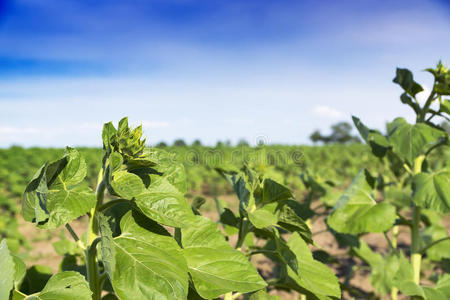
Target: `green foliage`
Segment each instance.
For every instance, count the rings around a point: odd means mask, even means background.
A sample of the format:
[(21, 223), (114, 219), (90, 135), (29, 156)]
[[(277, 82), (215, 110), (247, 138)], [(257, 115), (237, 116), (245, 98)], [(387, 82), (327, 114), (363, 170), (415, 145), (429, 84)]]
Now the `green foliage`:
[(332, 133), (327, 136), (321, 134), (319, 130), (314, 131), (310, 136), (311, 141), (315, 143), (318, 142), (322, 142), (326, 144), (331, 143), (338, 143), (342, 144), (349, 143), (358, 143), (360, 142), (359, 138), (351, 134), (352, 128), (351, 124), (344, 122), (340, 122), (331, 126)]
[(66, 153), (61, 159), (48, 164), (43, 165), (37, 172), (30, 183), (27, 186), (22, 199), (22, 215), (26, 221), (37, 223), (39, 227), (51, 229), (56, 228), (69, 222), (86, 213), (95, 206), (95, 195), (91, 189), (80, 184), (86, 175), (86, 164), (84, 160), (76, 150), (68, 148)]
[(264, 288), (266, 284), (244, 254), (239, 251), (233, 249), (220, 232), (214, 223), (210, 220), (200, 216), (196, 216), (194, 222), (188, 227), (181, 229), (182, 238), (181, 243), (183, 248), (182, 253), (186, 260), (195, 287), (200, 296), (207, 299), (215, 298), (221, 295), (232, 291), (249, 292)]
[[(0, 177), (0, 210), (3, 217), (0, 221), (0, 268), (4, 273), (0, 279), (0, 299), (209, 299), (280, 299), (267, 293), (278, 289), (302, 294), (309, 299), (339, 299), (346, 293), (351, 297), (368, 298), (389, 295), (395, 300), (398, 293), (423, 299), (449, 299), (450, 277), (442, 272), (448, 269), (448, 250), (450, 239), (443, 218), (450, 210), (448, 131), (434, 118), (449, 120), (449, 71), (441, 62), (435, 69), (426, 69), (434, 78), (433, 88), (425, 103), (418, 103), (417, 96), (423, 89), (408, 69), (398, 69), (394, 81), (402, 90), (400, 101), (413, 109), (417, 117), (414, 125), (399, 117), (387, 124), (385, 132), (368, 128), (360, 119), (353, 117), (353, 122), (366, 144), (328, 145), (322, 147), (294, 146), (259, 146), (253, 149), (243, 142), (237, 149), (221, 142), (216, 148), (204, 147), (197, 143), (189, 147), (181, 140), (172, 147), (146, 148), (141, 126), (130, 128), (126, 117), (116, 127), (111, 123), (104, 124), (102, 135), (103, 149), (25, 149), (18, 147), (0, 151)], [(56, 274), (47, 266), (36, 265), (27, 268), (22, 260), (26, 255), (27, 242), (18, 231), (16, 199), (22, 192), (22, 214), (24, 219), (42, 229), (54, 229), (65, 225), (75, 241), (63, 239), (52, 244), (56, 253), (64, 257)], [(333, 255), (317, 247), (315, 236), (325, 232), (346, 250)], [(353, 287), (352, 277), (360, 268), (368, 271), (374, 292), (369, 293)], [(334, 137), (327, 139), (339, 142), (349, 141), (351, 126), (342, 122), (332, 128)], [(80, 239), (70, 226), (71, 221), (86, 215), (90, 225)], [(384, 236), (390, 248), (380, 253), (370, 242), (374, 235)], [(275, 267), (269, 272), (261, 272), (254, 264), (261, 256)], [(218, 212), (217, 223), (201, 215), (215, 204)], [(411, 233), (411, 243), (399, 244), (398, 237), (399, 230)], [(317, 233), (310, 229), (314, 222), (325, 218), (327, 227)], [(352, 268), (342, 268), (341, 263), (351, 256), (360, 258)], [(235, 204), (219, 198), (235, 191)], [(338, 270), (339, 280), (334, 274), (333, 269)], [(428, 284), (423, 286), (425, 275)]]
[[(11, 294), (14, 299), (25, 299), (25, 293), (32, 293), (39, 299), (68, 299), (79, 298), (100, 299), (105, 279), (111, 284), (113, 293), (121, 299), (185, 299), (190, 295), (206, 298), (215, 298), (230, 292), (249, 293), (262, 289), (267, 285), (244, 253), (231, 247), (215, 224), (210, 220), (198, 215), (202, 200), (191, 208), (184, 196), (188, 190), (184, 167), (165, 151), (156, 149), (146, 149), (141, 127), (130, 129), (126, 117), (120, 121), (117, 129), (110, 123), (105, 124), (102, 136), (104, 153), (95, 194), (83, 181), (87, 173), (87, 165), (79, 151), (68, 148), (61, 159), (42, 165), (25, 189), (22, 202), (24, 219), (34, 223), (41, 228), (52, 229), (69, 223), (79, 216), (89, 213), (90, 221), (86, 239), (80, 240), (72, 230), (76, 243), (65, 240), (54, 243), (56, 252), (66, 255), (65, 260), (61, 265), (62, 269), (81, 270), (77, 265), (77, 258), (85, 252), (86, 278), (74, 271), (61, 272), (51, 277), (46, 271), (31, 268), (19, 290), (14, 286), (14, 273), (21, 274), (16, 280), (18, 284), (24, 273), (23, 266), (17, 262), (17, 271), (14, 270), (14, 258), (10, 255), (5, 241), (2, 242), (2, 250), (5, 254), (4, 267), (10, 269), (11, 278), (6, 278), (1, 290), (7, 297)], [(292, 194), (288, 189), (266, 177), (252, 191), (252, 213), (258, 208), (292, 198)], [(300, 219), (291, 222), (298, 222), (298, 231), (310, 232)], [(174, 227), (172, 235), (164, 226)], [(107, 190), (109, 197), (104, 197)]]
[(11, 256), (7, 245), (6, 240), (2, 240), (0, 244), (0, 266), (3, 273), (2, 277), (0, 281), (0, 297), (3, 299), (8, 299), (11, 290), (12, 290), (14, 283), (15, 269), (15, 265), (12, 256)]
[[(30, 281), (38, 281), (37, 277), (33, 277), (33, 273), (25, 273), (25, 264), (17, 257), (12, 255), (7, 247), (5, 240), (2, 240), (0, 244), (0, 265), (3, 273), (0, 283), (0, 293), (1, 299), (40, 299), (44, 300), (61, 299), (73, 300), (77, 299), (86, 300), (90, 300), (92, 294), (86, 281), (83, 276), (76, 272), (62, 272), (50, 277), (48, 280), (43, 283), (43, 289), (38, 292), (30, 292), (33, 294), (28, 296), (19, 289), (23, 280)], [(30, 286), (27, 288), (30, 290)]]
[[(340, 298), (341, 292), (337, 279), (331, 270), (319, 261), (314, 260), (307, 243), (313, 243), (310, 229), (302, 218), (293, 194), (288, 188), (269, 178), (265, 177), (264, 173), (256, 171), (260, 166), (255, 166), (255, 170), (244, 165), (240, 172), (217, 169), (232, 185), (239, 202), (239, 216), (235, 216), (230, 210), (224, 210), (221, 215), (221, 221), (224, 227), (231, 226), (238, 228), (238, 239), (234, 248), (240, 249), (250, 255), (263, 254), (277, 265), (278, 272), (267, 282), (278, 288), (289, 289), (300, 292), (315, 298), (321, 298), (325, 297)], [(264, 246), (256, 246), (253, 242), (253, 234), (266, 241)], [(279, 231), (289, 231), (291, 235), (287, 242)], [(262, 299), (268, 295), (260, 295)], [(246, 239), (250, 235), (250, 242)]]
[[(445, 164), (436, 164), (432, 162), (432, 152), (442, 151), (440, 155), (448, 150), (448, 133), (440, 126), (431, 121), (437, 116), (448, 119), (447, 99), (443, 99), (448, 93), (448, 71), (440, 62), (436, 69), (427, 69), (434, 77), (433, 89), (422, 107), (415, 96), (424, 89), (413, 79), (413, 75), (408, 69), (398, 69), (394, 81), (405, 91), (400, 97), (401, 102), (410, 106), (416, 114), (416, 124), (408, 124), (404, 118), (398, 118), (387, 124), (386, 134), (370, 129), (357, 118), (353, 117), (354, 123), (364, 140), (372, 148), (372, 153), (388, 166), (392, 172), (390, 177), (383, 174), (373, 177), (366, 173), (360, 172), (335, 206), (328, 220), (329, 226), (338, 232), (359, 235), (368, 232), (383, 232), (390, 245), (390, 252), (386, 255), (375, 253), (361, 240), (352, 248), (352, 253), (363, 259), (371, 268), (371, 283), (380, 295), (391, 293), (391, 297), (396, 299), (398, 291), (409, 296), (415, 296), (425, 299), (448, 299), (448, 278), (440, 278), (435, 287), (420, 286), (422, 255), (426, 254), (430, 260), (438, 261), (447, 257), (444, 247), (448, 248), (449, 238), (445, 229), (439, 224), (440, 214), (450, 213), (450, 174)], [(410, 263), (401, 250), (397, 248), (397, 240), (398, 226), (406, 226), (411, 232)], [(439, 102), (440, 108), (436, 111), (430, 108), (434, 102)], [(409, 219), (403, 217), (404, 211), (412, 209), (409, 214), (413, 217)], [(381, 199), (375, 199), (375, 192), (381, 192)], [(392, 231), (392, 241), (387, 236), (387, 231)]]
[(425, 208), (429, 208), (442, 213), (450, 213), (450, 171), (444, 169), (433, 173), (427, 173), (423, 172), (416, 174), (413, 178), (413, 201), (418, 205)]
[(356, 234), (368, 232), (383, 232), (389, 230), (394, 223), (396, 216), (395, 208), (387, 202), (377, 203), (373, 197), (374, 187), (374, 180), (366, 170), (362, 170), (357, 175), (349, 187), (337, 202), (333, 212), (328, 219), (328, 224), (337, 231), (343, 233)]

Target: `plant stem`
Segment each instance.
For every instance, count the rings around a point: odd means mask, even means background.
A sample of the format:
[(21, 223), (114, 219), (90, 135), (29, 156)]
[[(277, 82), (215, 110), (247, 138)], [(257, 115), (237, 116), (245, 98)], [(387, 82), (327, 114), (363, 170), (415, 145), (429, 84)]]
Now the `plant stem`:
[(397, 248), (398, 240), (399, 227), (400, 226), (397, 225), (393, 226), (392, 233), (392, 237), (391, 244), (392, 242), (392, 246), (395, 250)]
[(241, 218), (241, 220), (239, 226), (238, 239), (235, 246), (235, 249), (240, 250), (244, 241), (245, 241), (245, 237), (247, 233), (247, 223), (245, 219), (246, 218)]
[(70, 225), (67, 223), (65, 226), (69, 233), (75, 241), (79, 247), (83, 250), (86, 250), (86, 246), (84, 245), (83, 241), (80, 240), (78, 236)]
[(99, 176), (99, 183), (96, 190), (96, 197), (97, 201), (95, 207), (91, 210), (90, 215), (88, 237), (88, 246), (86, 252), (86, 259), (87, 277), (92, 294), (92, 300), (99, 300), (101, 297), (101, 286), (99, 276), (97, 257), (97, 252), (96, 247), (101, 238), (97, 237), (98, 232), (97, 213), (103, 202), (106, 185), (103, 179), (102, 171)]
[(397, 300), (398, 288), (394, 287), (391, 289), (391, 300)]
[(96, 242), (95, 245), (89, 247), (86, 251), (86, 258), (87, 276), (89, 283), (90, 290), (92, 291), (92, 299), (95, 300), (99, 300), (101, 295), (101, 292), (99, 283), (99, 279), (98, 266), (96, 258)]
[[(417, 115), (417, 123), (426, 121), (425, 120), (426, 114), (427, 114), (430, 106), (433, 101), (436, 94), (434, 90), (432, 91), (427, 99), (426, 103), (424, 105), (421, 109), (421, 111), (419, 115)], [(433, 83), (433, 87), (435, 86), (435, 83)]]
[(442, 238), (434, 241), (423, 248), (422, 248), (420, 252), (423, 254), (430, 248), (441, 242), (448, 240), (450, 240), (450, 236), (449, 236)]
[(420, 280), (420, 276), (421, 260), (422, 255), (419, 248), (419, 228), (421, 208), (417, 206), (414, 206), (413, 219), (413, 225), (411, 231), (411, 262), (413, 269), (413, 274), (414, 283), (419, 284)]
[(102, 212), (109, 209), (115, 205), (117, 204), (124, 203), (130, 203), (130, 200), (122, 199), (113, 199), (101, 205), (98, 209), (98, 211)]
[[(413, 269), (413, 275), (414, 283), (419, 284), (420, 280), (420, 275), (421, 261), (422, 255), (420, 251), (420, 246), (419, 231), (420, 222), (421, 208), (415, 205), (413, 211), (413, 216), (411, 232), (411, 262)], [(415, 159), (414, 164), (414, 174), (419, 174), (422, 169), (422, 164), (426, 156), (422, 155)]]
[(388, 244), (390, 249), (395, 250), (395, 248), (393, 244), (389, 238), (387, 234), (387, 232), (385, 232), (383, 233), (386, 240)]
[[(392, 229), (392, 234), (391, 245), (392, 247), (396, 252), (397, 248), (397, 240), (399, 231), (399, 227), (398, 225), (394, 225)], [(391, 290), (390, 295), (391, 293), (391, 300), (397, 300), (398, 288), (396, 287), (392, 287)]]

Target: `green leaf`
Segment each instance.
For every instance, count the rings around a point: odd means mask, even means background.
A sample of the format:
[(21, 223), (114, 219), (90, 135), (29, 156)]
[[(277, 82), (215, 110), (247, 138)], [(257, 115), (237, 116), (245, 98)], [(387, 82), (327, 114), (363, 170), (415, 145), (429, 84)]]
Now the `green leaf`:
[(307, 224), (297, 214), (289, 205), (283, 205), (278, 212), (278, 225), (292, 232), (296, 232), (308, 243), (313, 243), (312, 238), (312, 234)]
[(286, 187), (269, 178), (264, 179), (263, 188), (263, 196), (261, 202), (256, 204), (261, 206), (269, 203), (278, 202), (294, 198), (291, 191)]
[(248, 211), (248, 216), (250, 221), (255, 227), (260, 229), (274, 225), (276, 225), (278, 220), (277, 216), (275, 214), (275, 210), (277, 205), (276, 203), (273, 203), (266, 205), (263, 207), (252, 211)]
[(100, 228), (102, 235), (102, 250), (104, 263), (115, 292), (122, 300), (133, 299), (186, 299), (188, 291), (188, 270), (185, 260), (177, 243), (170, 235), (161, 235), (164, 229), (155, 223), (149, 223), (148, 218), (145, 228), (138, 224), (136, 219), (130, 210), (121, 220), (121, 235), (115, 238), (110, 237), (111, 232), (106, 222), (100, 217), (101, 223)]
[(239, 251), (232, 249), (212, 220), (197, 215), (191, 225), (181, 229), (182, 235), (183, 254), (187, 262), (189, 270), (196, 289), (200, 296), (204, 298), (215, 298), (225, 293), (233, 291), (244, 293), (250, 292), (264, 288), (266, 284), (244, 254)]
[(112, 180), (110, 184), (116, 194), (122, 198), (131, 200), (132, 199), (143, 192), (146, 189), (140, 177), (132, 173), (125, 171), (118, 171), (113, 173)]
[(67, 271), (56, 274), (50, 278), (42, 291), (27, 298), (30, 298), (38, 300), (53, 300), (57, 299), (72, 300), (91, 300), (92, 293), (89, 288), (88, 284), (83, 276), (76, 272), (72, 271)]
[(405, 92), (406, 93), (401, 94), (400, 98), (401, 102), (410, 106), (414, 111), (417, 115), (420, 114), (420, 109), (421, 111), (419, 104)]
[(398, 271), (396, 273), (393, 279), (393, 284), (404, 294), (410, 296), (417, 296), (421, 297), (425, 300), (443, 300), (448, 299), (449, 285), (450, 283), (448, 279), (444, 277), (440, 279), (438, 283), (435, 288), (428, 287), (422, 286), (417, 285), (413, 280), (413, 269), (411, 265), (407, 259), (402, 255), (400, 254)]
[(172, 154), (167, 152), (160, 149), (154, 149), (150, 154), (153, 161), (157, 162), (157, 166), (154, 167), (155, 170), (160, 173), (162, 177), (163, 177), (181, 193), (184, 194), (188, 191), (187, 185), (186, 174), (183, 164), (179, 162), (177, 162)]
[(9, 299), (10, 291), (13, 289), (15, 276), (15, 266), (13, 258), (10, 253), (5, 239), (3, 239), (0, 244), (0, 268), (2, 275), (0, 278), (0, 299)]
[(306, 243), (298, 234), (294, 233), (289, 239), (287, 243), (289, 247), (295, 254), (299, 263), (298, 266), (297, 273), (289, 267), (288, 270), (288, 274), (297, 285), (313, 294), (319, 298), (324, 297), (330, 297), (341, 298), (341, 293), (339, 283), (333, 272), (325, 265), (314, 259), (310, 250)]
[(440, 103), (440, 107), (439, 111), (448, 114), (446, 115), (450, 115), (450, 100), (442, 99), (442, 101)]
[(18, 257), (14, 255), (12, 255), (15, 267), (14, 276), (14, 287), (18, 290), (25, 276), (26, 272), (26, 266), (24, 262)]
[(388, 139), (393, 147), (393, 151), (409, 164), (413, 165), (415, 159), (419, 156), (426, 153), (427, 150), (434, 144), (438, 142), (440, 137), (445, 137), (445, 132), (422, 123), (412, 125), (407, 123), (403, 118), (398, 118), (388, 124)]
[(102, 138), (103, 142), (103, 146), (105, 150), (109, 153), (112, 149), (111, 148), (112, 143), (115, 141), (115, 136), (117, 132), (117, 131), (114, 126), (111, 122), (110, 122), (103, 124)]
[(224, 209), (220, 216), (220, 222), (226, 225), (232, 226), (237, 228), (238, 224), (238, 219), (234, 214), (229, 208), (224, 208)]
[(411, 203), (412, 203), (412, 199), (410, 191), (393, 186), (390, 186), (384, 189), (384, 199), (388, 201), (396, 206), (401, 208), (405, 208), (410, 207)]
[(427, 71), (434, 75), (435, 79), (435, 82), (434, 89), (438, 94), (445, 95), (450, 95), (450, 73), (448, 68), (439, 61), (439, 62), (434, 70), (430, 68), (425, 70)]
[(450, 274), (443, 274), (439, 279), (436, 285), (435, 289), (445, 295), (445, 296), (448, 300), (450, 297)]
[(94, 193), (90, 188), (79, 185), (86, 175), (86, 163), (79, 153), (74, 149), (68, 148), (63, 158), (50, 164), (46, 164), (40, 168), (26, 188), (22, 200), (22, 212), (23, 216), (26, 221), (38, 223), (38, 227), (50, 229), (54, 229), (71, 221), (86, 213), (95, 206), (96, 200)]
[[(440, 225), (433, 225), (423, 229), (420, 233), (420, 247), (424, 247), (431, 243), (440, 239), (448, 237), (446, 228)], [(450, 240), (446, 240), (440, 242), (429, 248), (426, 252), (428, 258), (434, 261), (439, 261), (445, 258), (450, 258)]]
[(373, 251), (364, 241), (360, 240), (359, 241), (359, 246), (357, 247), (352, 247), (352, 252), (357, 256), (363, 260), (373, 268), (374, 268), (382, 264), (383, 264), (383, 257), (378, 253)]
[(132, 159), (140, 157), (144, 150), (145, 146), (145, 139), (141, 140), (142, 134), (142, 126), (139, 126), (131, 130), (128, 125), (128, 118), (124, 117), (119, 121), (117, 133), (116, 132), (114, 146), (117, 151), (123, 155), (125, 160)]
[(444, 169), (435, 173), (425, 173), (423, 172), (418, 174), (413, 177), (413, 200), (416, 205), (434, 210), (438, 212), (445, 213), (450, 212), (450, 171)]
[(331, 228), (341, 233), (358, 234), (368, 232), (383, 232), (389, 229), (393, 224), (396, 218), (396, 211), (394, 206), (386, 202), (379, 203), (377, 204), (372, 195), (373, 191), (373, 186), (369, 184), (367, 171), (363, 170), (356, 175), (351, 184), (339, 199), (331, 214), (328, 218), (328, 223)]
[(393, 285), (399, 289), (403, 293), (409, 296), (420, 296), (425, 298), (425, 294), (419, 285), (415, 284), (413, 278), (413, 269), (411, 265), (407, 259), (402, 255), (400, 255), (398, 263), (398, 270), (393, 278)]
[(65, 240), (60, 240), (55, 242), (52, 244), (54, 249), (57, 254), (62, 255), (83, 255), (83, 251), (80, 248), (75, 242), (69, 240), (63, 239)]
[(200, 196), (196, 196), (192, 201), (191, 206), (192, 210), (197, 213), (195, 214), (201, 214), (198, 211), (201, 207), (202, 206), (206, 203), (206, 199), (205, 198)]
[(249, 300), (280, 300), (282, 299), (278, 296), (274, 296), (270, 295), (265, 291), (263, 289), (252, 294), (249, 298)]
[(194, 215), (188, 203), (181, 192), (164, 177), (154, 177), (149, 188), (144, 190), (141, 194), (137, 195), (135, 199), (137, 205), (146, 216), (164, 225), (176, 227), (180, 228), (188, 225)]
[(392, 252), (387, 255), (378, 263), (370, 265), (372, 269), (370, 279), (371, 284), (377, 291), (383, 295), (388, 294), (394, 285), (393, 280), (396, 273), (399, 267), (399, 258), (397, 254)]
[(352, 119), (361, 136), (364, 140), (371, 148), (373, 154), (378, 157), (383, 157), (390, 148), (391, 146), (388, 140), (378, 131), (372, 130), (365, 126), (359, 118), (352, 116)]
[(21, 291), (30, 294), (36, 293), (42, 290), (45, 286), (51, 277), (52, 277), (53, 273), (52, 269), (48, 266), (40, 265), (34, 265), (27, 270), (25, 277), (21, 286)]
[(406, 92), (412, 96), (415, 97), (416, 94), (422, 91), (423, 91), (423, 89), (421, 85), (414, 81), (412, 72), (410, 70), (406, 69), (397, 68), (396, 72), (396, 76), (393, 80), (393, 82), (399, 84), (403, 89)]
[(328, 185), (324, 185), (324, 195), (320, 197), (320, 201), (321, 201), (328, 207), (334, 207), (337, 202), (339, 198), (338, 195), (340, 194), (330, 186)]

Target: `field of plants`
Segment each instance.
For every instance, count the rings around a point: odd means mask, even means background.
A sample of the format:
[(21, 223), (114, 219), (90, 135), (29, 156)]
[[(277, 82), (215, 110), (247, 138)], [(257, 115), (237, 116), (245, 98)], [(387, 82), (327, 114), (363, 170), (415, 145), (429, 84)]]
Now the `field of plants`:
[(434, 79), (433, 88), (425, 104), (415, 98), (423, 89), (408, 69), (397, 69), (394, 82), (404, 90), (399, 99), (416, 113), (416, 122), (410, 124), (400, 116), (387, 124), (385, 131), (372, 130), (357, 117), (353, 117), (353, 123), (364, 143), (331, 144), (320, 146), (263, 145), (256, 147), (219, 145), (215, 147), (191, 146), (147, 147), (141, 127), (130, 128), (126, 117), (116, 124), (106, 122), (100, 134), (104, 149), (84, 148), (49, 149), (12, 147), (0, 150), (0, 271), (0, 299), (95, 299), (285, 299), (450, 299), (450, 151), (447, 131), (440, 125), (442, 120), (450, 120), (450, 72), (440, 62), (436, 68), (426, 69)]

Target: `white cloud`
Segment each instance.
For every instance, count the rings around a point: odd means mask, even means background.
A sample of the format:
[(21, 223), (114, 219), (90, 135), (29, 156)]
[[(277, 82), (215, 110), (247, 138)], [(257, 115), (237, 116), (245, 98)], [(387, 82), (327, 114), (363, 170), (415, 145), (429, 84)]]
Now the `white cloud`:
[(145, 120), (141, 122), (141, 123), (144, 128), (167, 128), (171, 126), (171, 124), (170, 122), (162, 121), (151, 121)]
[(344, 114), (340, 111), (325, 105), (320, 105), (315, 107), (314, 106), (313, 113), (319, 116), (331, 118), (335, 119), (342, 118)]
[(36, 134), (42, 132), (36, 128), (26, 127), (16, 127), (4, 126), (0, 126), (0, 137), (3, 136), (11, 135), (24, 134)]

